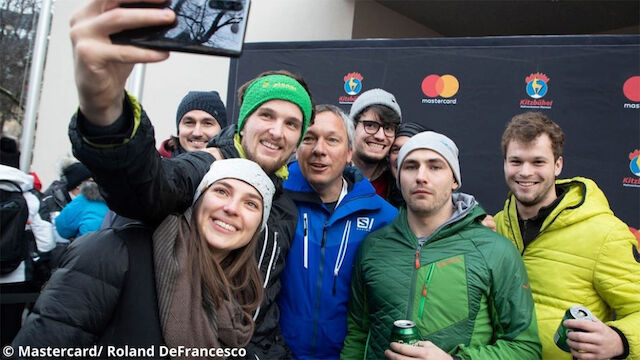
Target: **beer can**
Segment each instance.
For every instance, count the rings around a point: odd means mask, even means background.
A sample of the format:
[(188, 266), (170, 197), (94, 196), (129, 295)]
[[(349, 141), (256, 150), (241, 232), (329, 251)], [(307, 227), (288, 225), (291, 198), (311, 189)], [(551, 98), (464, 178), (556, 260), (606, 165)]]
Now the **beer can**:
[(414, 346), (418, 346), (418, 343), (421, 339), (418, 328), (414, 322), (409, 320), (396, 320), (393, 327), (390, 342), (397, 342), (403, 344), (408, 344)]
[(567, 333), (571, 331), (582, 331), (570, 328), (563, 325), (564, 321), (570, 319), (581, 319), (594, 320), (595, 318), (588, 308), (580, 305), (574, 305), (566, 311), (554, 336), (554, 341), (557, 346), (561, 349), (566, 352), (571, 352), (571, 350), (567, 343)]

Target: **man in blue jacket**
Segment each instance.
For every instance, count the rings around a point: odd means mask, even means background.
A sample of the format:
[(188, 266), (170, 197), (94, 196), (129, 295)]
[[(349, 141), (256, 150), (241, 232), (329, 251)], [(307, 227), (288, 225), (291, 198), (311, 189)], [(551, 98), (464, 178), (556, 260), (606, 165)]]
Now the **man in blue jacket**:
[(338, 359), (346, 332), (346, 314), (349, 295), (352, 263), (361, 241), (371, 232), (390, 223), (398, 211), (376, 194), (374, 187), (356, 168), (346, 166), (351, 160), (353, 149), (354, 125), (340, 109), (331, 105), (318, 105), (316, 109), (315, 122), (308, 128), (296, 153), (298, 162), (292, 163), (289, 168), (289, 176), (283, 187), (298, 206), (298, 219), (296, 231), (282, 277), (282, 287), (278, 302), (281, 312), (280, 323), (283, 336), (296, 359)]

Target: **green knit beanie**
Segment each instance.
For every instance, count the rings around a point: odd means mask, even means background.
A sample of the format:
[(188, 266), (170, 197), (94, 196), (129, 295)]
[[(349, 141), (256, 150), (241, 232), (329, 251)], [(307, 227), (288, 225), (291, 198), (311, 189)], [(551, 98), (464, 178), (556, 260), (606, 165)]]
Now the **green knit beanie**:
[(295, 79), (285, 75), (276, 74), (265, 76), (257, 79), (249, 85), (244, 95), (243, 103), (240, 108), (238, 123), (238, 133), (240, 133), (244, 125), (246, 118), (258, 108), (262, 104), (271, 100), (285, 100), (296, 104), (300, 109), (303, 115), (302, 131), (298, 145), (299, 145), (306, 130), (309, 125), (312, 111), (311, 99), (304, 87)]

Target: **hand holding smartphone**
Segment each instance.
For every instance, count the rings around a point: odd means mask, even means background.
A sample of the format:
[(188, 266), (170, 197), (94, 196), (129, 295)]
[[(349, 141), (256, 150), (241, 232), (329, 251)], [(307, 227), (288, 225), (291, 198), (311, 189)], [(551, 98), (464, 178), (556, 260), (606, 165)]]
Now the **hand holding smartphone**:
[(169, 7), (176, 13), (176, 20), (172, 26), (149, 27), (127, 30), (111, 35), (112, 42), (119, 44), (127, 44), (155, 49), (226, 56), (239, 56), (242, 51), (250, 0), (167, 0), (163, 3), (159, 4), (140, 3), (122, 4), (121, 7), (147, 8), (151, 7), (162, 8)]

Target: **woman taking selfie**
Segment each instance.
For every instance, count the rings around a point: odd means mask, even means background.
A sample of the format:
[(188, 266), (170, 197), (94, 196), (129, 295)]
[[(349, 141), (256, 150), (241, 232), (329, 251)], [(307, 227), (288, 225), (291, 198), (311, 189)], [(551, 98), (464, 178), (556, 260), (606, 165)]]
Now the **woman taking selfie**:
[[(105, 345), (101, 356), (167, 357), (159, 352), (160, 347), (202, 349), (243, 347), (250, 340), (254, 326), (251, 313), (259, 306), (262, 296), (262, 284), (255, 258), (255, 240), (268, 218), (275, 189), (270, 179), (256, 163), (245, 159), (216, 160), (199, 185), (192, 206), (183, 214), (170, 215), (156, 228), (134, 225), (92, 233), (76, 240), (63, 256), (60, 267), (51, 278), (14, 341), (14, 347), (29, 345), (34, 348)], [(198, 354), (181, 352), (167, 355), (175, 358), (190, 357)], [(200, 353), (198, 357), (212, 357), (211, 353)], [(120, 351), (119, 355), (105, 353), (109, 350)]]

